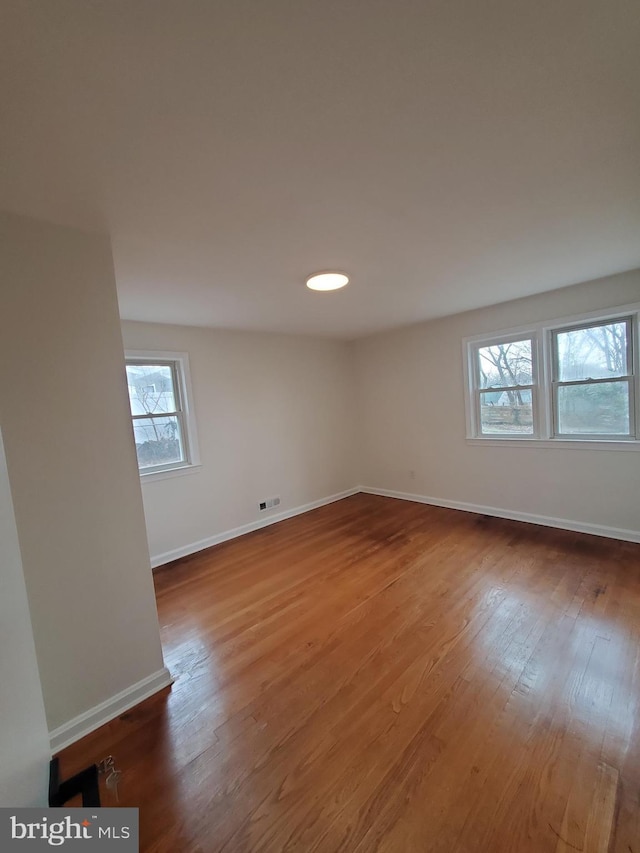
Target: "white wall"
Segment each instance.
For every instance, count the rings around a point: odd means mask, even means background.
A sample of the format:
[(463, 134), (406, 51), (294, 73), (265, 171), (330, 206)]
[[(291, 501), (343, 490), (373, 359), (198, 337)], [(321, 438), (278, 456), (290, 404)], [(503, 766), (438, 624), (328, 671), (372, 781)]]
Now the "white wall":
[(3, 284), (0, 348), (0, 415), (45, 706), (50, 729), (55, 729), (164, 668), (163, 664), (145, 530), (142, 502), (129, 417), (121, 335), (109, 239), (2, 213), (0, 217), (0, 280)]
[(185, 351), (189, 353), (202, 468), (196, 473), (142, 484), (152, 562), (157, 565), (232, 529), (266, 519), (272, 514), (258, 512), (259, 500), (278, 495), (282, 502), (278, 510), (285, 512), (356, 486), (352, 347), (347, 343), (315, 338), (126, 322), (122, 324), (125, 349)]
[(0, 685), (0, 721), (0, 807), (46, 806), (50, 754), (48, 733), (16, 527), (1, 432), (0, 435)]
[(466, 443), (461, 340), (465, 337), (640, 301), (640, 270), (583, 284), (362, 339), (355, 344), (356, 386), (358, 390), (361, 484), (373, 488), (409, 493), (451, 502), (459, 502), (613, 528), (640, 533), (640, 452), (594, 450), (491, 447), (474, 446)]

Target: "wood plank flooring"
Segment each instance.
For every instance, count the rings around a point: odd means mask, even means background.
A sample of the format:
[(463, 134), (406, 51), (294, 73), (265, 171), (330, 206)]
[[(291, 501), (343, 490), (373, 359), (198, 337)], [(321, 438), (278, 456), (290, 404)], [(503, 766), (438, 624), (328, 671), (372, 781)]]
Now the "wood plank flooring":
[[(63, 771), (69, 774), (111, 752), (124, 772), (119, 804), (140, 806), (142, 851), (369, 853), (373, 851), (467, 853), (569, 853), (640, 853), (640, 546), (369, 495), (357, 495), (181, 560), (154, 574), (166, 662), (176, 679), (175, 685), (61, 753)], [(106, 791), (104, 805), (115, 804)]]

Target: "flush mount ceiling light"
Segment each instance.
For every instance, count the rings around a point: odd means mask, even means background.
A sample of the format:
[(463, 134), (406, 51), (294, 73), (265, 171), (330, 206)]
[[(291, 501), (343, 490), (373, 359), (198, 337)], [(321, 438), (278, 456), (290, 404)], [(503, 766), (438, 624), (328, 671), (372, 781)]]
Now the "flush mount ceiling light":
[(340, 289), (349, 283), (349, 278), (345, 273), (334, 271), (327, 271), (313, 274), (307, 277), (306, 282), (307, 287), (313, 290), (320, 291), (328, 291)]

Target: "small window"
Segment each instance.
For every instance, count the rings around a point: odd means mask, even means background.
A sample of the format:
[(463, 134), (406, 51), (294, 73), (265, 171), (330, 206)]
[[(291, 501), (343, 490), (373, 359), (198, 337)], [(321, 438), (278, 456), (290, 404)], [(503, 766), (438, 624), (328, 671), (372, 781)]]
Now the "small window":
[(521, 339), (496, 341), (473, 348), (473, 370), (476, 420), (479, 434), (486, 436), (518, 436), (525, 437), (534, 435), (535, 378), (536, 373), (534, 341), (531, 337)]
[(633, 401), (633, 365), (631, 341), (632, 331), (631, 318), (621, 318), (614, 321), (552, 331), (554, 434), (565, 437), (610, 437), (627, 438), (634, 433)]
[(126, 368), (128, 391), (139, 470), (144, 475), (174, 470), (195, 464), (195, 430), (190, 413), (187, 396), (188, 386), (188, 360), (186, 354), (166, 353), (127, 353)]

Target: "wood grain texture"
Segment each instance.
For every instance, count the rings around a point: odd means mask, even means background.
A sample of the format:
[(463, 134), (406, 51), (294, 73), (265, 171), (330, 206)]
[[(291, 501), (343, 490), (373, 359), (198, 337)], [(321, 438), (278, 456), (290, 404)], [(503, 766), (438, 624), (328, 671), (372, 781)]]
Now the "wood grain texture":
[(357, 495), (181, 560), (156, 572), (155, 581), (166, 663), (176, 678), (175, 685), (61, 753), (66, 774), (112, 752), (124, 773), (119, 803), (139, 807), (143, 851), (221, 851), (235, 853), (414, 851), (548, 853), (640, 853), (640, 546), (376, 496)]

